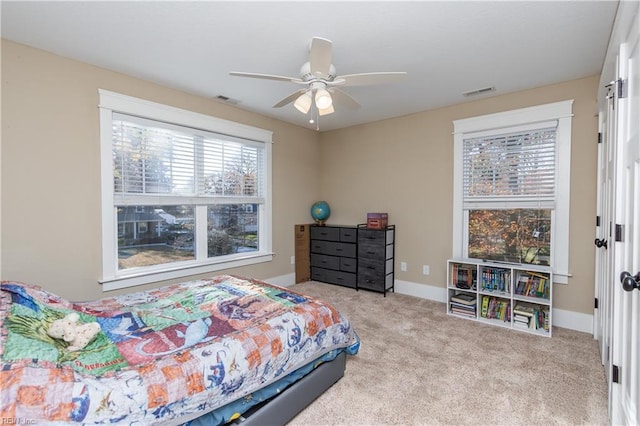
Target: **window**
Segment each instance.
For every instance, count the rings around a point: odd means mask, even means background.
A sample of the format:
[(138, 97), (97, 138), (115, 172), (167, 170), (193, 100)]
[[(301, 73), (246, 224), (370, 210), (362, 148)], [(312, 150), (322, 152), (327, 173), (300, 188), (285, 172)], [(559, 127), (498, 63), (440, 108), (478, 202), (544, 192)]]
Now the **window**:
[(554, 281), (566, 283), (568, 275), (569, 183), (570, 173), (571, 111), (572, 100), (506, 112), (454, 121), (454, 256), (476, 258), (530, 264), (551, 265), (556, 275)]
[(103, 224), (103, 286), (108, 290), (271, 260), (271, 202), (270, 198), (271, 132), (218, 119), (212, 117), (100, 90)]

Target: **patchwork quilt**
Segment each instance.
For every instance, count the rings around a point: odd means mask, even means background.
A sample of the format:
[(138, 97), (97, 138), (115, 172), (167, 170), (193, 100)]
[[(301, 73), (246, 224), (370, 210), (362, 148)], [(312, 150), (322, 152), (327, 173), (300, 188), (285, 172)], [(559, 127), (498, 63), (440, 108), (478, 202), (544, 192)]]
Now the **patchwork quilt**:
[[(11, 282), (0, 283), (0, 418), (13, 422), (103, 424), (177, 424), (184, 418), (195, 418), (194, 413), (205, 413), (241, 398), (250, 398), (252, 392), (267, 386), (324, 354), (340, 349), (356, 355), (360, 341), (348, 320), (330, 305), (319, 300), (252, 279), (224, 275), (209, 279), (190, 281), (154, 290), (107, 298), (92, 302), (72, 303), (33, 285)], [(71, 312), (77, 312), (82, 323), (96, 321), (101, 325), (101, 332), (82, 350), (74, 352), (66, 350), (67, 342), (49, 337), (46, 332), (50, 324)]]

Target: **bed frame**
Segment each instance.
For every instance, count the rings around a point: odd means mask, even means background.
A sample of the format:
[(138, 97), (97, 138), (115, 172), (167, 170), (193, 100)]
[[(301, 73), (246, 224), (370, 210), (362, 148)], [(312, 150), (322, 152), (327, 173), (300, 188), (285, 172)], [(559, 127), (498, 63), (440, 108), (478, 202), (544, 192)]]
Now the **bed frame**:
[(335, 383), (343, 377), (346, 366), (346, 354), (343, 350), (334, 360), (322, 363), (310, 373), (291, 385), (278, 395), (253, 407), (231, 424), (246, 426), (284, 425), (292, 419)]

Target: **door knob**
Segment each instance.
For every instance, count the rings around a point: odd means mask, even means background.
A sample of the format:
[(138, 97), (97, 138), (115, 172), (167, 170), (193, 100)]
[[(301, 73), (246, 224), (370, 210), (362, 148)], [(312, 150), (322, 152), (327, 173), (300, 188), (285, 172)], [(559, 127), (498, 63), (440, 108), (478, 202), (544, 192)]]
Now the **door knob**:
[(603, 247), (606, 249), (608, 248), (608, 244), (606, 240), (596, 238), (594, 242), (597, 247), (599, 248)]
[(627, 271), (623, 271), (620, 276), (620, 280), (622, 284), (623, 289), (630, 292), (634, 289), (640, 289), (640, 271), (634, 276)]

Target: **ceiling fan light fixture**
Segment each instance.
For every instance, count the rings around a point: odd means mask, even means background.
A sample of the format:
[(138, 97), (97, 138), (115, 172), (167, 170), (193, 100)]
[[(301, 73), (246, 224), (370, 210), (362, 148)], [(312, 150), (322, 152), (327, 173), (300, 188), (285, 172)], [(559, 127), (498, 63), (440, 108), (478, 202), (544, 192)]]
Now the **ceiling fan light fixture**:
[(330, 114), (334, 112), (334, 110), (333, 105), (329, 105), (329, 107), (322, 109), (319, 108), (318, 111), (319, 115), (322, 116)]
[(302, 113), (307, 114), (311, 106), (312, 101), (312, 97), (308, 91), (301, 95), (297, 98), (294, 104), (294, 107)]
[(325, 88), (316, 90), (315, 101), (316, 105), (319, 110), (323, 110), (327, 109), (332, 106), (332, 99), (330, 94)]

